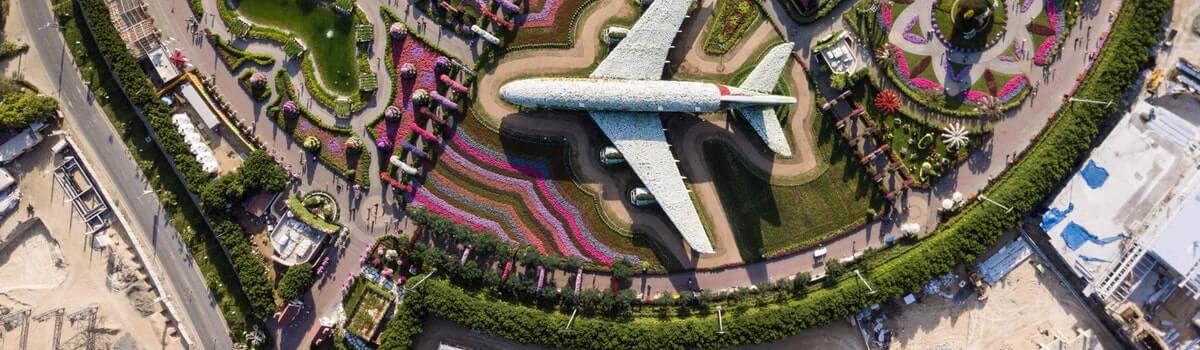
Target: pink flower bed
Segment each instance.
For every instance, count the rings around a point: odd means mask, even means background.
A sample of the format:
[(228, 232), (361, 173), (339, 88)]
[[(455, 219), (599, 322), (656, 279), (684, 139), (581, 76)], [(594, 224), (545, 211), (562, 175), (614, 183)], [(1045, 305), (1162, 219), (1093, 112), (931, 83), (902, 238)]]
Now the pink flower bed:
[(1039, 45), (1034, 57), (1034, 63), (1038, 65), (1047, 65), (1050, 63), (1048, 59), (1049, 54), (1053, 49), (1055, 45), (1057, 40), (1057, 36), (1049, 36)]
[(986, 93), (973, 90), (967, 91), (967, 99), (973, 102), (979, 102), (990, 95)]
[(891, 28), (893, 21), (893, 15), (891, 6), (886, 4), (882, 6), (882, 11), (880, 11), (881, 20), (885, 28)]
[(436, 68), (436, 62), (440, 56), (435, 50), (414, 38), (417, 33), (411, 33), (403, 39), (393, 41), (390, 58), (392, 66), (400, 66), (406, 63), (412, 64), (418, 73), (418, 79), (396, 79), (397, 86), (392, 105), (399, 107), (402, 112), (398, 123), (380, 122), (373, 126), (375, 134), (389, 141), (389, 144), (398, 144), (409, 136), (408, 125), (416, 122), (416, 113), (411, 100), (412, 92), (420, 88), (429, 91), (437, 91), (437, 76), (433, 73)]
[(915, 87), (922, 89), (931, 90), (942, 90), (941, 85), (936, 82), (923, 78), (912, 78), (911, 81)]

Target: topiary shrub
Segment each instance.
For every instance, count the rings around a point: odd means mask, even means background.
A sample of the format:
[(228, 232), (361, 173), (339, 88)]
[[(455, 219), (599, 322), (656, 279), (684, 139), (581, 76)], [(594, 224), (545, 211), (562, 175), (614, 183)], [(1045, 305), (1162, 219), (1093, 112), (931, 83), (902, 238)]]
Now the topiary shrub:
[(307, 136), (303, 141), (302, 146), (307, 150), (315, 152), (320, 148), (321, 144), (320, 140), (314, 136)]

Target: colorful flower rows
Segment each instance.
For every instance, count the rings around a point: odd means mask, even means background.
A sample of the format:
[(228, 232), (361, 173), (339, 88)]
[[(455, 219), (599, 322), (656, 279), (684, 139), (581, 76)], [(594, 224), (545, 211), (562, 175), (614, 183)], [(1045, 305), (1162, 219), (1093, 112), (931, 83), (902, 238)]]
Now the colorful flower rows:
[(522, 15), (524, 21), (521, 26), (524, 28), (539, 28), (552, 27), (556, 19), (563, 0), (544, 0), (540, 11), (539, 12)]
[(545, 180), (551, 175), (548, 167), (543, 163), (526, 160), (506, 155), (478, 144), (467, 135), (460, 133), (456, 133), (449, 142), (451, 147), (457, 150), (468, 159), (476, 160), (494, 169), (531, 178), (541, 197), (550, 205), (554, 212), (564, 219), (574, 238), (580, 245), (584, 252), (583, 257), (592, 258), (606, 265), (615, 259), (623, 257), (632, 261), (638, 261), (636, 257), (623, 255), (613, 251), (595, 238), (593, 233), (587, 228), (581, 212), (552, 185)]
[(512, 206), (496, 201), (467, 190), (447, 179), (442, 174), (430, 173), (425, 185), (432, 187), (449, 198), (470, 207), (479, 212), (487, 213), (491, 217), (500, 218), (513, 234), (525, 244), (533, 246), (541, 253), (546, 253), (546, 248), (542, 241), (532, 234), (532, 230), (519, 220), (513, 220), (519, 216)]
[(482, 185), (492, 188), (521, 195), (524, 204), (536, 214), (534, 218), (542, 225), (542, 229), (553, 232), (554, 239), (558, 249), (566, 255), (580, 255), (578, 249), (572, 245), (562, 225), (555, 220), (551, 222), (554, 217), (541, 201), (530, 182), (496, 173), (481, 167), (471, 162), (451, 148), (447, 148), (441, 163), (455, 169), (461, 174), (468, 174), (479, 175), (482, 179), (472, 176), (473, 180), (477, 180)]
[(425, 208), (439, 215), (444, 216), (458, 223), (469, 226), (473, 229), (483, 232), (491, 232), (503, 240), (510, 243), (516, 243), (513, 239), (505, 235), (503, 230), (497, 222), (482, 218), (468, 212), (456, 208), (450, 205), (443, 200), (435, 196), (423, 187), (418, 187), (413, 196), (413, 205)]

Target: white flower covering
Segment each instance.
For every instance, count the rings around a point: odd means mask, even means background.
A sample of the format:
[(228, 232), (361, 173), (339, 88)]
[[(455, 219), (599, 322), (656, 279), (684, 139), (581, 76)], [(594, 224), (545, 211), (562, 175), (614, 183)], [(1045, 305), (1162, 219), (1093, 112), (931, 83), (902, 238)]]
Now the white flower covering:
[(500, 40), (489, 32), (488, 32), (477, 25), (471, 25), (470, 29), (486, 41), (493, 45), (500, 45)]
[(967, 129), (957, 122), (943, 128), (943, 142), (950, 148), (958, 148), (965, 147), (969, 141)]
[(608, 112), (595, 111), (590, 114), (596, 123), (617, 147), (683, 237), (693, 250), (699, 253), (713, 253), (714, 251), (673, 157), (662, 130), (662, 126), (659, 116), (655, 113)]
[(755, 106), (751, 107), (739, 108), (738, 110), (743, 119), (748, 122), (763, 141), (767, 144), (768, 148), (780, 156), (791, 157), (792, 153), (785, 134), (782, 129), (775, 111), (774, 106)]
[(686, 112), (704, 112), (721, 110), (721, 92), (717, 85), (709, 83), (674, 81), (641, 81), (595, 79), (540, 78), (520, 80), (508, 83), (501, 87), (500, 94), (504, 100), (521, 106), (584, 110)]
[(212, 150), (207, 144), (206, 140), (198, 133), (189, 117), (185, 114), (176, 114), (172, 116), (172, 121), (189, 145), (189, 148), (201, 165), (203, 170), (211, 174), (215, 174), (220, 170), (219, 165)]
[(596, 78), (608, 78), (654, 80), (659, 80), (671, 46), (693, 0), (655, 0), (633, 26), (629, 33), (605, 60), (601, 62), (590, 77)]

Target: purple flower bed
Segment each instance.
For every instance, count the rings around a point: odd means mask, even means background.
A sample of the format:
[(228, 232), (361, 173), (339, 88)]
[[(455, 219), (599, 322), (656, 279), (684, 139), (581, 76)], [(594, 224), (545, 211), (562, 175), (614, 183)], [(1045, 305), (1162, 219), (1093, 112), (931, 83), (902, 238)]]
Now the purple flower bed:
[(513, 239), (505, 235), (499, 224), (493, 221), (482, 218), (449, 205), (447, 202), (435, 196), (423, 187), (418, 187), (414, 195), (413, 204), (419, 207), (423, 207), (433, 212), (446, 217), (458, 223), (467, 225), (476, 230), (483, 232), (491, 232), (503, 240), (510, 243), (517, 243)]
[(564, 0), (545, 0), (540, 11), (539, 12), (523, 15), (523, 20), (518, 20), (517, 22), (522, 23), (521, 28), (539, 28), (552, 27), (557, 16), (557, 14)]
[(1029, 9), (1036, 0), (1025, 0), (1022, 4), (1020, 11), (1023, 14), (1029, 10)]
[(918, 17), (914, 16), (906, 25), (903, 30), (903, 35), (902, 35), (904, 39), (915, 44), (922, 45), (926, 44), (928, 41), (925, 37), (910, 32), (918, 23)]

